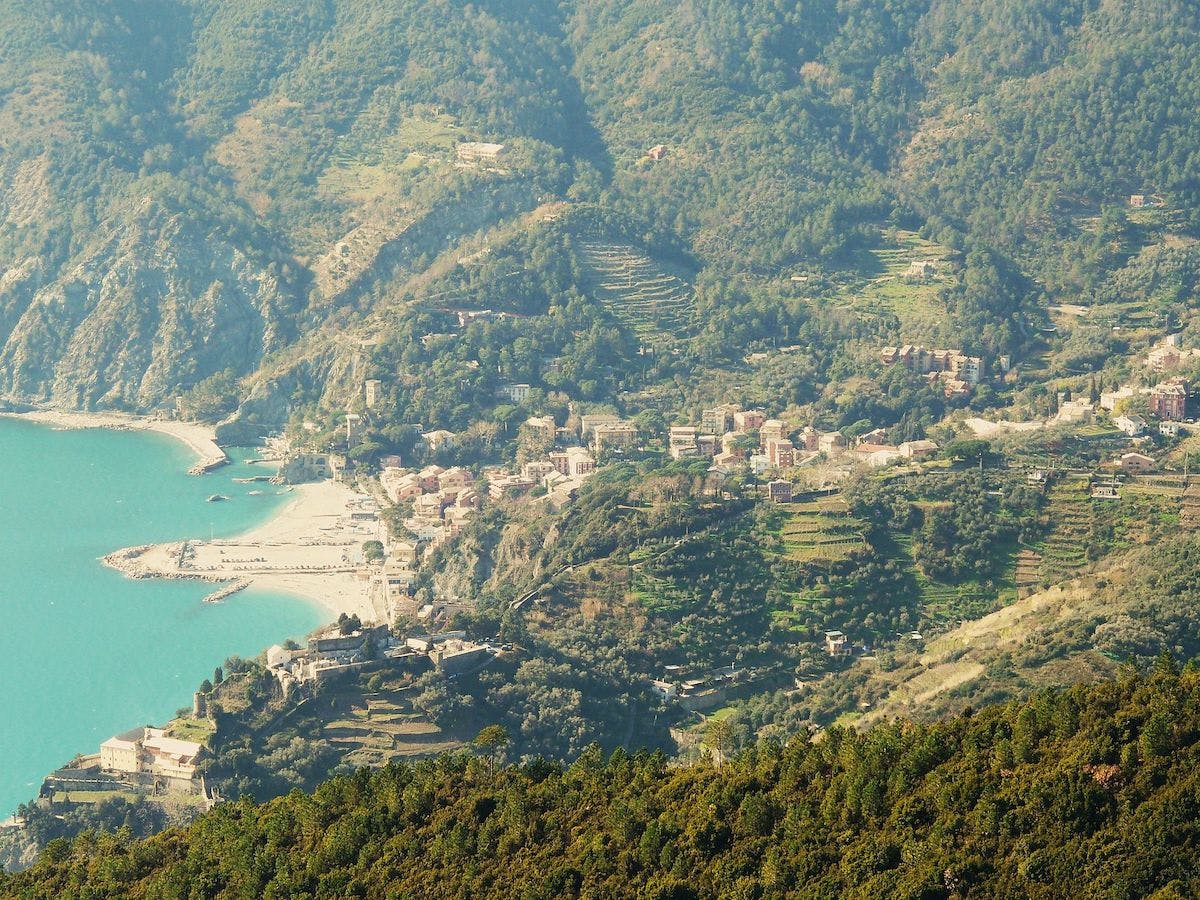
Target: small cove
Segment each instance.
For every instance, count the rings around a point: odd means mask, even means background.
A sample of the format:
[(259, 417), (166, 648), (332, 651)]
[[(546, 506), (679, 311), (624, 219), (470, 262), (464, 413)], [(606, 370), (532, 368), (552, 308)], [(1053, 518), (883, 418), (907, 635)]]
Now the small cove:
[[(102, 566), (97, 558), (120, 547), (189, 537), (232, 536), (262, 523), (289, 501), (280, 488), (265, 483), (237, 483), (234, 479), (273, 471), (244, 463), (245, 454), (233, 450), (234, 463), (202, 478), (185, 474), (194, 457), (182, 443), (158, 434), (102, 429), (58, 430), (18, 420), (0, 419), (0, 617), (0, 818), (36, 795), (42, 776), (79, 752), (94, 752), (100, 740), (137, 725), (160, 724), (190, 702), (193, 689), (229, 655), (254, 655), (271, 644), (305, 634), (328, 617), (318, 606), (291, 596), (246, 590), (217, 605), (201, 602), (214, 586), (194, 581), (131, 580)], [(229, 497), (227, 502), (205, 502), (213, 493)]]

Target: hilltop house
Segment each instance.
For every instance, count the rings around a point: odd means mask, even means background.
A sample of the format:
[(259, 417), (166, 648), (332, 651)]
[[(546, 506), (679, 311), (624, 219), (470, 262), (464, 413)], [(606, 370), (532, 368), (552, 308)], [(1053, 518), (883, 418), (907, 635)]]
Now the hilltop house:
[(825, 634), (824, 644), (826, 652), (832, 657), (848, 656), (851, 649), (846, 635), (840, 631), (827, 631)]
[(767, 488), (767, 495), (769, 500), (778, 503), (790, 503), (792, 499), (793, 491), (791, 482), (783, 480), (775, 480), (768, 483)]
[(734, 431), (744, 434), (761, 428), (765, 420), (765, 416), (761, 410), (744, 410), (734, 413)]
[(734, 416), (740, 409), (736, 406), (728, 404), (709, 409), (703, 411), (701, 421), (701, 430), (705, 433), (717, 435), (722, 435), (732, 430)]
[(904, 457), (912, 459), (920, 459), (936, 453), (939, 448), (938, 444), (930, 440), (915, 440), (902, 443), (899, 446), (899, 451)]
[(627, 448), (636, 447), (638, 440), (638, 433), (635, 426), (626, 422), (617, 421), (613, 423), (597, 425), (593, 430), (593, 443), (596, 451), (600, 452), (608, 448)]
[(839, 455), (847, 448), (846, 440), (840, 431), (835, 431), (826, 433), (820, 435), (818, 441), (818, 451), (826, 454), (831, 457)]
[(557, 435), (557, 427), (553, 416), (546, 415), (538, 417), (529, 417), (523, 425), (535, 439), (547, 444), (553, 444)]
[(528, 401), (532, 391), (532, 386), (526, 383), (507, 383), (500, 386), (497, 391), (498, 396), (509, 400), (515, 404), (523, 404)]
[(787, 424), (781, 420), (775, 418), (764, 420), (759, 430), (760, 436), (760, 445), (765, 449), (771, 440), (778, 441), (783, 441), (787, 436), (789, 430)]
[(1112, 413), (1121, 401), (1132, 398), (1136, 395), (1136, 391), (1130, 386), (1123, 386), (1114, 390), (1102, 392), (1100, 399), (1100, 407)]
[(505, 148), (505, 144), (485, 142), (464, 142), (457, 145), (455, 149), (456, 157), (460, 163), (473, 163), (496, 162)]
[(1161, 419), (1178, 421), (1185, 418), (1188, 392), (1187, 382), (1182, 379), (1176, 378), (1159, 384), (1152, 389), (1149, 396), (1149, 403), (1153, 414)]

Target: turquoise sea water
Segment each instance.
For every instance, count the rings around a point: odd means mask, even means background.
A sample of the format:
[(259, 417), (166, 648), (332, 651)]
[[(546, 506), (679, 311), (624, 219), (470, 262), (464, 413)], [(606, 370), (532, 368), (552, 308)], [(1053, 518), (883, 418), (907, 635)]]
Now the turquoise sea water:
[[(254, 655), (273, 643), (304, 635), (327, 618), (316, 605), (284, 595), (245, 591), (217, 605), (201, 602), (214, 587), (189, 581), (133, 581), (101, 565), (97, 558), (119, 547), (191, 537), (233, 535), (261, 523), (288, 500), (273, 484), (235, 484), (231, 478), (272, 472), (240, 462), (199, 478), (185, 473), (195, 459), (185, 446), (165, 436), (106, 430), (59, 431), (20, 421), (0, 420), (0, 819), (36, 794), (42, 777), (80, 752), (95, 752), (100, 741), (127, 728), (164, 722), (181, 706), (190, 706), (192, 692), (229, 654)], [(230, 496), (228, 503), (205, 502), (215, 492)]]

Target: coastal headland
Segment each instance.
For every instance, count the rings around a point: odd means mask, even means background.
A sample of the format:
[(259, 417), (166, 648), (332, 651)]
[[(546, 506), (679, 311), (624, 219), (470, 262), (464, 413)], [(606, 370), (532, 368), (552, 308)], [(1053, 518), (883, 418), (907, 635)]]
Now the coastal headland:
[(132, 578), (194, 579), (233, 587), (216, 593), (226, 595), (244, 586), (306, 597), (327, 609), (334, 616), (341, 613), (358, 615), (364, 621), (377, 621), (382, 614), (372, 605), (369, 581), (358, 559), (361, 543), (374, 538), (374, 529), (353, 521), (351, 510), (360, 497), (346, 485), (328, 482), (297, 485), (291, 489), (295, 496), (275, 517), (257, 528), (237, 537), (208, 540), (189, 540), (125, 548), (103, 557), (103, 562)]

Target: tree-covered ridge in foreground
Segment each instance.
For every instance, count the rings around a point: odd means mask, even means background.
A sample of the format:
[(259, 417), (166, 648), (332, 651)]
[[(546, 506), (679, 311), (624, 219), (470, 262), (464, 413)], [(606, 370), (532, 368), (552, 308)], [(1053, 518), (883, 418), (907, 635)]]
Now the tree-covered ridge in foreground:
[(138, 842), (107, 835), (53, 843), (32, 870), (0, 880), (0, 897), (434, 897), (438, 896), (601, 897), (1184, 897), (1200, 891), (1196, 854), (1200, 839), (1200, 673), (1162, 661), (1147, 676), (1128, 672), (1117, 681), (1053, 692), (930, 725), (892, 722), (862, 733), (834, 728), (817, 741), (762, 746), (722, 765), (671, 766), (662, 755), (587, 752), (567, 768), (546, 762), (498, 768), (488, 758), (456, 756), (334, 779), (309, 796), (297, 792), (262, 806), (246, 800), (218, 807), (191, 826)]

